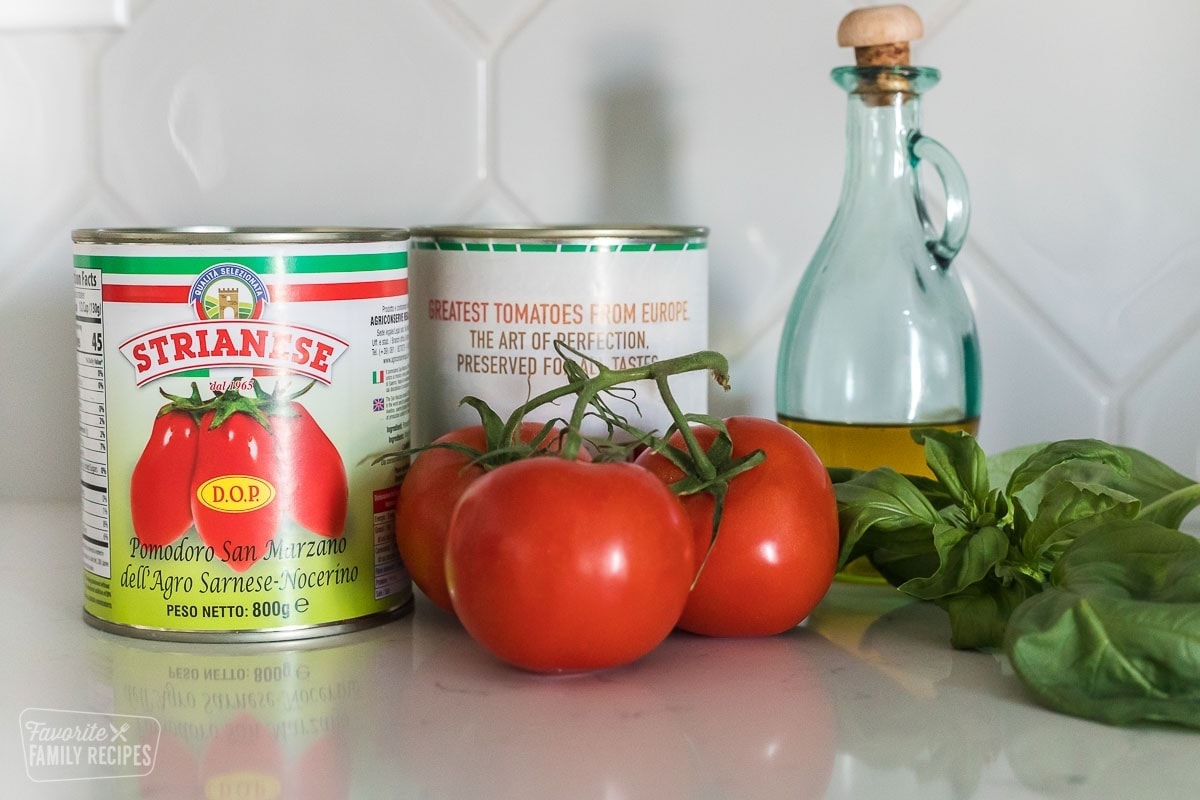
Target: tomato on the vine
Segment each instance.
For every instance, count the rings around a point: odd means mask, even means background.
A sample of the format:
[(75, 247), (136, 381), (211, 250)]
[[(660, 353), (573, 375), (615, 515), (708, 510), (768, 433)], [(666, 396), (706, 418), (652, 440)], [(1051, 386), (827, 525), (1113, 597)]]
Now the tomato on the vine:
[(689, 519), (678, 499), (654, 475), (630, 463), (587, 463), (544, 455), (506, 464), (477, 479), (465, 490), (453, 513), (447, 539), (446, 574), (453, 607), (466, 630), (497, 657), (519, 667), (536, 672), (586, 671), (624, 665), (650, 652), (671, 632), (683, 608), (695, 570), (694, 539)]
[[(774, 635), (801, 623), (826, 594), (835, 574), (839, 543), (839, 533), (836, 501), (828, 470), (805, 440), (786, 426), (769, 419), (740, 416), (724, 420), (736, 459), (761, 449), (766, 457), (760, 464), (734, 477), (729, 483), (716, 540), (712, 541), (713, 497), (705, 491), (680, 498), (691, 518), (697, 543), (698, 560), (703, 565), (679, 622), (680, 628), (694, 633), (717, 636)], [(683, 477), (683, 472), (666, 458), (647, 449), (635, 461), (669, 485)], [(703, 447), (708, 448), (718, 434), (711, 428), (696, 425), (692, 429)], [(677, 432), (669, 443), (681, 448), (683, 439)]]
[(171, 544), (192, 526), (191, 491), (192, 472), (197, 450), (198, 425), (193, 414), (182, 410), (173, 410), (168, 406), (155, 418), (149, 439), (132, 472), (130, 488), (130, 505), (134, 531), (140, 543), (151, 548)]
[[(487, 446), (485, 430), (481, 424), (450, 432), (436, 439), (433, 446), (421, 451), (414, 459), (401, 484), (396, 512), (396, 538), (399, 554), (415, 585), (432, 601), (444, 610), (454, 612), (445, 578), (445, 558), (446, 540), (452, 512), (456, 503), (469, 486), (485, 474), (485, 467), (473, 463), (470, 453), (440, 445), (457, 444), (483, 453)], [(518, 436), (524, 443), (531, 440), (544, 428), (542, 423), (523, 422), (518, 429)], [(557, 431), (547, 437), (545, 448), (552, 450), (558, 449)], [(590, 455), (581, 448), (579, 459), (590, 460)]]

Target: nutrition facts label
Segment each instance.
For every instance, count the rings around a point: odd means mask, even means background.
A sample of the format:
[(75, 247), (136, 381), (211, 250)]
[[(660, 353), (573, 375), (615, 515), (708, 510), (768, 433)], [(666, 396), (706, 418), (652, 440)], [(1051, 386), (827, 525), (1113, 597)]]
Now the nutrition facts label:
[(373, 492), (373, 530), (375, 542), (374, 554), (375, 580), (375, 599), (379, 600), (400, 593), (408, 584), (408, 575), (400, 561), (395, 540), (395, 512), (398, 496), (398, 488)]
[(76, 268), (75, 275), (78, 386), (80, 402), (81, 474), (83, 517), (83, 557), (86, 570), (105, 579), (111, 577), (109, 531), (107, 422), (103, 339), (102, 275), (99, 269)]

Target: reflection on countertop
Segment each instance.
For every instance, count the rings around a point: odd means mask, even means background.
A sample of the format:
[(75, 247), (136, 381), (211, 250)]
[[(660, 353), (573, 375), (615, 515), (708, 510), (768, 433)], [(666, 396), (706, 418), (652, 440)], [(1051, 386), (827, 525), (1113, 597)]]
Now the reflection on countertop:
[(74, 507), (0, 505), (12, 550), (0, 586), (10, 634), (4, 656), (3, 711), (14, 725), (24, 709), (64, 709), (155, 718), (161, 727), (153, 770), (144, 776), (82, 781), (32, 781), (14, 738), (0, 760), (0, 785), (8, 796), (68, 798), (509, 798), (980, 798), (1147, 798), (1189, 796), (1200, 783), (1195, 733), (1165, 728), (1118, 729), (1054, 714), (1032, 704), (1000, 655), (951, 650), (944, 613), (930, 604), (912, 602), (886, 588), (838, 584), (806, 624), (782, 636), (745, 641), (676, 634), (642, 661), (615, 671), (560, 677), (530, 675), (503, 665), (474, 644), (451, 616), (419, 597), (415, 614), (372, 629), (288, 644), (168, 644), (108, 634), (85, 626), (79, 612), (80, 565)]

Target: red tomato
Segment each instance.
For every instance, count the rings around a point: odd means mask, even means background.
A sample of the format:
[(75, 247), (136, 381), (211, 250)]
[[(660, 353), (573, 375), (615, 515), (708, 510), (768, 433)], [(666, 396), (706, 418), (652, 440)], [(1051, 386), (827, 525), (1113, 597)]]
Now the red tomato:
[[(431, 447), (416, 456), (401, 485), (396, 513), (396, 536), (399, 554), (413, 581), (435, 604), (447, 611), (453, 611), (445, 576), (445, 547), (452, 511), (465, 490), (487, 471), (472, 462), (470, 455), (443, 447)], [(487, 447), (483, 426), (478, 425), (453, 431), (438, 438), (435, 443), (458, 443), (482, 452)], [(544, 423), (524, 422), (519, 429), (520, 440), (528, 442), (542, 429)], [(550, 450), (558, 450), (557, 436), (551, 435), (547, 443)], [(590, 454), (581, 450), (579, 460), (590, 460)]]
[(192, 513), (197, 531), (202, 541), (214, 549), (216, 557), (238, 572), (247, 570), (266, 553), (266, 546), (282, 522), (282, 505), (279, 501), (279, 471), (272, 435), (248, 413), (235, 412), (215, 428), (211, 427), (215, 412), (210, 411), (201, 419), (195, 469), (192, 478)]
[[(716, 636), (752, 636), (777, 634), (800, 623), (824, 596), (832, 582), (838, 557), (839, 535), (836, 502), (829, 473), (813, 450), (798, 434), (773, 420), (751, 417), (734, 417), (724, 420), (733, 444), (733, 459), (760, 449), (767, 455), (763, 462), (731, 480), (716, 540), (699, 575), (680, 620), (679, 627), (693, 633)], [(680, 498), (692, 519), (701, 561), (711, 539), (713, 498), (705, 492)], [(659, 476), (668, 485), (682, 477), (680, 470), (663, 457), (647, 450), (635, 462)], [(693, 429), (705, 449), (717, 437), (714, 429), (698, 426)], [(682, 448), (682, 438), (676, 435), (670, 442)]]
[(290, 402), (280, 411), (272, 411), (269, 416), (278, 461), (286, 466), (289, 481), (280, 480), (280, 502), (294, 521), (311, 532), (328, 537), (340, 537), (344, 530), (348, 501), (348, 484), (346, 471), (338, 450), (307, 409), (299, 403)]
[(191, 414), (176, 410), (160, 414), (154, 421), (149, 439), (134, 468), (131, 479), (130, 500), (134, 531), (141, 544), (150, 547), (159, 547), (171, 543), (184, 534), (192, 525), (191, 496), (191, 479), (197, 451), (198, 426)]
[(511, 664), (536, 672), (584, 671), (619, 666), (647, 654), (671, 632), (685, 603), (694, 573), (694, 544), (690, 523), (678, 499), (650, 473), (629, 463), (585, 463), (547, 456), (508, 463), (482, 476), (465, 491), (454, 510), (447, 539), (446, 576), (454, 608), (466, 630), (489, 651)]

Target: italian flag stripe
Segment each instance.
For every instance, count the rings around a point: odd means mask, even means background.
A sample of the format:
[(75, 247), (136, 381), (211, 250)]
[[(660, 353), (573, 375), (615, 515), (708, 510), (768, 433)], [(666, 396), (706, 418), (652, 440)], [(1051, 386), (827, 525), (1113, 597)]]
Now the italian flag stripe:
[[(407, 279), (323, 284), (267, 284), (271, 302), (306, 302), (365, 299), (403, 296), (407, 294)], [(138, 303), (189, 303), (189, 290), (188, 286), (118, 284), (107, 282), (103, 285), (103, 298), (105, 302)]]

